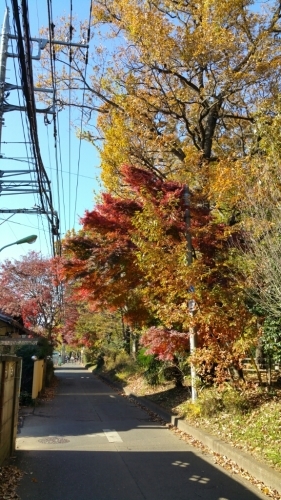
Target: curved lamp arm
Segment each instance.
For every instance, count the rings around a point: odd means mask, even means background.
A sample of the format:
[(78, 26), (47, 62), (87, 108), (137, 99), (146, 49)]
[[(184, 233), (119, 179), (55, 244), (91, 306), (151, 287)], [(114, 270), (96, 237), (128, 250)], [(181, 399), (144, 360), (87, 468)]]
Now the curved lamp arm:
[(8, 247), (13, 245), (17, 245), (25, 243), (31, 244), (35, 242), (37, 238), (37, 235), (31, 235), (16, 241), (10, 244), (6, 245), (1, 248), (0, 247), (0, 252), (4, 249)]

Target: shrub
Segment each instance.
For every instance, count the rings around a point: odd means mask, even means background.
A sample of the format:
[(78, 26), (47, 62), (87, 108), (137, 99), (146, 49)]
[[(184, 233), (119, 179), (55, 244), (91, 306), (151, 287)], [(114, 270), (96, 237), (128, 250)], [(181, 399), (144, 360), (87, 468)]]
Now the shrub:
[(202, 391), (198, 400), (198, 403), (200, 407), (200, 414), (204, 417), (211, 417), (221, 412), (224, 408), (222, 398), (222, 394), (218, 392), (217, 388), (207, 389)]
[(32, 389), (33, 373), (34, 361), (32, 360), (32, 356), (38, 356), (39, 352), (39, 349), (37, 345), (25, 345), (21, 347), (16, 351), (17, 356), (22, 357), (22, 370), (21, 385), (21, 389), (20, 389), (23, 394), (27, 393), (31, 395)]
[(21, 392), (20, 391), (19, 402), (20, 406), (30, 406), (35, 402), (32, 399), (31, 394), (25, 391)]
[(171, 365), (169, 366), (165, 366), (163, 370), (163, 373), (165, 380), (174, 382), (177, 388), (178, 387), (183, 387), (184, 374), (183, 373), (179, 367), (175, 365)]
[(234, 414), (245, 413), (249, 408), (249, 403), (245, 395), (234, 388), (230, 386), (226, 385), (223, 389), (219, 389), (216, 387), (211, 387), (213, 388), (203, 390), (198, 399), (198, 403), (200, 407), (200, 412), (201, 416), (206, 417), (212, 417), (219, 414), (220, 412), (224, 412)]
[[(45, 338), (40, 338), (37, 345), (23, 345), (16, 350), (16, 355), (22, 358), (22, 369), (21, 388), (21, 392), (31, 394), (32, 390), (33, 372), (34, 361), (32, 360), (32, 356), (35, 356), (39, 359), (43, 359), (46, 357), (51, 356), (52, 352), (52, 347)], [(47, 365), (47, 372), (46, 376), (47, 380), (47, 386), (49, 384), (53, 375), (53, 362), (48, 360)]]
[(46, 361), (46, 367), (45, 382), (47, 387), (49, 387), (51, 384), (52, 380), (54, 376), (54, 364), (52, 358), (48, 357)]
[(105, 364), (104, 355), (101, 353), (97, 356), (96, 361), (96, 369), (101, 369), (104, 365)]
[(138, 353), (137, 360), (138, 365), (145, 369), (143, 374), (148, 384), (153, 386), (158, 385), (163, 381), (163, 362), (159, 361), (155, 356), (151, 355), (145, 355), (145, 349), (141, 349)]
[(179, 408), (180, 414), (184, 417), (188, 417), (192, 419), (193, 420), (201, 416), (201, 408), (198, 402), (193, 402), (189, 400), (180, 405)]
[(111, 370), (122, 370), (124, 367), (133, 363), (133, 361), (129, 354), (128, 354), (124, 351), (122, 350), (116, 353), (116, 351), (113, 356), (107, 354), (104, 359), (105, 363), (105, 368), (110, 371)]
[(245, 413), (249, 408), (249, 403), (248, 399), (244, 396), (244, 394), (240, 392), (229, 386), (227, 386), (223, 392), (222, 394), (222, 398), (223, 406), (226, 411), (230, 413)]

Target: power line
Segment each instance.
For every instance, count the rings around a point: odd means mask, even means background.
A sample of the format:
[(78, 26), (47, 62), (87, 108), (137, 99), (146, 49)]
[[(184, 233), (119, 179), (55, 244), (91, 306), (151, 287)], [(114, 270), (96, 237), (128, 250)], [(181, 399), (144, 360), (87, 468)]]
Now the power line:
[[(34, 162), (31, 161), (32, 152), (30, 158), (27, 150), (27, 146), (32, 144), (32, 141), (30, 135), (26, 113), (24, 114), (25, 120), (25, 126), (23, 119), (23, 106), (21, 106), (19, 110), (20, 112), (21, 122), (23, 134), (25, 141), (11, 141), (11, 143), (24, 144), (26, 152), (26, 159), (18, 158), (14, 161), (23, 161), (27, 162), (30, 166), (31, 162), (34, 165)], [(21, 102), (21, 95), (19, 91), (20, 87), (18, 83), (18, 76), (15, 63), (15, 57), (12, 57), (13, 61), (14, 72), (16, 84), (15, 86), (11, 86), (9, 83), (9, 87), (13, 89), (13, 88), (17, 90), (18, 97), (18, 101)], [(20, 175), (24, 172), (19, 171), (19, 173), (15, 173), (15, 171), (11, 171), (5, 172), (1, 172), (3, 180), (6, 174), (9, 176)], [(17, 39), (16, 32), (15, 20), (13, 18), (14, 32), (14, 39)], [(12, 54), (14, 54), (13, 47), (13, 40), (10, 36), (10, 42), (12, 46)], [(29, 171), (26, 171), (31, 174), (35, 172), (35, 170), (29, 167)], [(22, 186), (24, 182), (19, 182), (18, 187)], [(26, 134), (26, 130), (29, 137), (29, 140), (27, 140)], [(9, 26), (9, 21), (5, 27)], [(7, 31), (7, 36), (9, 33), (9, 28)], [(8, 12), (9, 12), (7, 8), (7, 15), (8, 17)], [(4, 75), (2, 75), (3, 79), (4, 81)], [(3, 82), (5, 86), (8, 85)], [(6, 157), (5, 159), (11, 159)], [(36, 195), (36, 189), (34, 193)], [(24, 193), (27, 191), (21, 191)], [(9, 20), (7, 16), (7, 21)], [(3, 182), (1, 182), (2, 187)], [(20, 191), (15, 190), (18, 192)], [(39, 219), (38, 222), (39, 225)], [(6, 4), (7, 6), (7, 1)], [(11, 181), (10, 184), (11, 186)], [(12, 215), (11, 217), (15, 214)], [(6, 219), (7, 220), (10, 218)]]
[[(52, 249), (55, 254), (54, 235), (59, 243), (58, 222), (60, 218), (54, 208), (50, 181), (43, 163), (40, 148), (37, 120), (37, 112), (51, 112), (53, 116), (55, 158), (57, 177), (57, 194), (59, 211), (62, 203), (64, 211), (64, 219), (66, 224), (66, 216), (63, 180), (65, 171), (62, 167), (62, 154), (57, 107), (56, 58), (55, 46), (60, 43), (69, 47), (69, 82), (71, 82), (73, 62), (72, 46), (82, 47), (87, 50), (85, 58), (85, 81), (88, 61), (88, 47), (83, 40), (82, 44), (72, 43), (72, 37), (74, 29), (72, 25), (73, 6), (70, 0), (70, 21), (69, 44), (54, 40), (54, 27), (52, 9), (52, 0), (47, 0), (48, 12), (50, 56), (50, 64), (52, 84), (52, 106), (46, 110), (36, 109), (33, 75), (32, 59), (40, 59), (40, 52), (48, 42), (47, 40), (31, 38), (28, 14), (28, 0), (21, 0), (21, 9), (18, 0), (11, 0), (13, 15), (14, 35), (9, 35), (9, 39), (16, 40), (17, 54), (11, 54), (14, 58), (14, 71), (17, 79), (17, 71), (15, 65), (15, 56), (18, 60), (21, 85), (9, 85), (13, 90), (17, 88), (19, 104), (22, 100), (19, 90), (22, 89), (25, 105), (6, 105), (6, 100), (3, 107), (0, 101), (0, 113), (15, 110), (20, 111), (24, 141), (7, 141), (2, 144), (24, 144), (26, 149), (26, 158), (22, 157), (15, 158), (10, 155), (5, 159), (20, 162), (26, 162), (29, 166), (29, 171), (22, 170), (32, 176), (33, 180), (20, 181), (8, 180), (3, 180), (6, 184), (8, 194), (13, 193), (14, 186), (30, 186), (30, 190), (38, 197), (37, 205), (41, 208), (38, 214), (38, 226), (42, 221), (42, 213), (46, 214), (49, 225)], [(76, 174), (76, 185), (74, 217), (76, 212), (79, 177), (92, 178), (80, 175), (81, 147), (81, 134), (80, 136), (77, 173), (72, 172), (71, 115), (71, 93), (72, 87), (69, 83), (69, 167), (68, 171), (69, 179), (69, 204), (71, 200), (71, 176)], [(37, 57), (32, 57), (32, 40), (37, 42), (39, 47)], [(90, 28), (92, 5), (91, 0), (88, 31), (88, 43), (90, 40)], [(47, 128), (49, 160), (51, 166), (49, 133)], [(81, 125), (81, 131), (83, 124), (83, 108), (82, 106)], [(85, 87), (83, 93), (83, 104), (85, 100)], [(12, 175), (21, 175), (14, 170)], [(0, 195), (2, 182), (0, 179)], [(49, 123), (47, 117), (45, 124)], [(45, 93), (48, 89), (42, 89)], [(24, 125), (23, 116), (26, 122)], [(62, 186), (62, 193), (59, 192)], [(71, 210), (69, 205), (69, 214)]]
[[(47, 0), (48, 18), (49, 48), (50, 46), (50, 62), (51, 76), (53, 95), (52, 93), (53, 106), (56, 110), (56, 103), (57, 99), (56, 92), (57, 94), (56, 85), (56, 81), (55, 77), (56, 71), (55, 67), (56, 59), (55, 46), (52, 42), (54, 39), (54, 30), (55, 26), (53, 21), (52, 6), (52, 0)], [(61, 205), (60, 189), (59, 184), (59, 175), (58, 152), (58, 134), (59, 122), (57, 112), (53, 115), (53, 130), (55, 153), (55, 159), (57, 175), (57, 195), (58, 199), (59, 213), (61, 213), (60, 207)], [(63, 192), (63, 206), (64, 204), (64, 190)], [(64, 217), (66, 216), (64, 207)]]
[[(30, 33), (28, 17), (28, 8), (26, 0), (21, 0), (21, 10), (23, 27), (22, 31), (19, 15), (18, 3), (17, 0), (12, 0), (13, 12), (15, 22), (17, 31), (17, 41), (19, 60), (19, 64), (21, 72), (21, 77), (27, 112), (32, 140), (32, 145), (33, 155), (36, 162), (36, 166), (39, 194), (42, 207), (47, 216), (50, 226), (50, 233), (52, 242), (53, 254), (55, 254), (54, 236), (56, 235), (59, 239), (58, 226), (58, 219), (53, 207), (50, 183), (42, 161), (39, 143), (37, 125), (33, 78), (32, 62), (30, 42), (31, 38)], [(47, 215), (48, 211), (52, 215)]]
[(4, 224), (4, 222), (7, 222), (18, 225), (31, 228), (34, 229), (38, 229), (38, 231), (41, 231), (46, 232), (46, 230), (44, 229), (39, 229), (38, 226), (28, 225), (14, 221), (10, 221), (9, 219), (16, 214), (12, 214), (9, 218), (5, 219), (4, 218), (0, 218), (3, 222), (0, 225)]
[[(78, 190), (79, 178), (80, 167), (81, 155), (82, 133), (83, 126), (84, 108), (85, 96), (85, 92), (86, 88), (85, 87), (83, 91), (82, 104), (82, 111), (80, 125), (79, 149), (78, 156), (78, 166), (77, 171), (76, 188), (75, 195), (74, 216), (74, 220), (73, 227), (75, 227), (75, 222), (77, 203)], [(92, 0), (90, 0), (90, 8), (88, 25), (87, 34), (87, 45), (89, 45), (90, 41), (91, 32), (90, 32), (92, 12)], [(88, 47), (86, 50), (85, 61), (84, 78), (84, 82), (86, 82), (87, 71), (88, 63)]]
[(7, 222), (10, 218), (11, 220), (11, 216), (12, 217), (16, 214), (13, 214), (8, 217), (9, 218), (4, 219), (0, 219), (0, 220), (4, 220), (3, 221), (0, 225), (4, 224), (4, 222)]
[[(69, 171), (69, 230), (71, 226), (70, 220), (71, 214), (71, 170), (72, 166), (71, 157), (71, 122), (71, 79), (72, 57), (72, 49), (70, 46), (69, 51), (69, 66), (68, 70), (69, 84), (69, 92), (68, 96), (69, 100), (69, 131), (68, 135), (69, 145), (68, 153)], [(73, 9), (72, 0), (70, 0), (70, 20), (69, 37), (70, 43), (72, 40), (73, 31), (72, 20), (72, 11)]]
[[(62, 200), (64, 217), (65, 225), (65, 233), (66, 231), (66, 208), (64, 192), (65, 192), (64, 187), (64, 182), (62, 164), (62, 157), (61, 153), (62, 149), (61, 150), (60, 129), (60, 122), (58, 118), (57, 123), (57, 130), (56, 147), (56, 151), (55, 149), (56, 155), (56, 168), (57, 174), (58, 192), (59, 190), (59, 173), (60, 175), (61, 184), (62, 192)], [(59, 160), (60, 170), (58, 167), (58, 150), (59, 152)]]

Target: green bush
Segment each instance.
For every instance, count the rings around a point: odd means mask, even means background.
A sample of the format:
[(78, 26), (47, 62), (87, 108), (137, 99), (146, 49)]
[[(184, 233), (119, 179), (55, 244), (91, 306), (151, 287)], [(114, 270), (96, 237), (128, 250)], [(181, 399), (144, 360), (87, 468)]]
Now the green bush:
[(218, 388), (214, 387), (208, 389), (204, 389), (201, 393), (198, 399), (198, 404), (200, 408), (200, 412), (201, 416), (206, 417), (212, 417), (222, 412), (233, 414), (238, 414), (245, 413), (249, 407), (249, 403), (246, 397), (241, 393), (234, 388), (230, 386), (225, 386), (225, 388), (219, 390)]
[(20, 391), (19, 402), (20, 406), (30, 406), (34, 403), (32, 399), (31, 394), (25, 391), (21, 392)]
[(140, 366), (144, 368), (148, 368), (149, 367), (151, 363), (155, 358), (153, 355), (146, 355), (145, 353), (145, 349), (140, 349), (137, 354), (137, 362), (139, 365)]
[(165, 379), (165, 380), (174, 382), (177, 387), (183, 387), (184, 375), (182, 371), (178, 366), (174, 365), (169, 365), (171, 366), (165, 366), (163, 370), (163, 375)]
[(211, 389), (207, 389), (203, 390), (199, 397), (198, 402), (200, 409), (200, 414), (204, 417), (211, 417), (221, 412), (224, 409), (221, 392), (220, 394), (215, 387)]
[[(45, 338), (40, 338), (37, 344), (23, 345), (19, 347), (16, 351), (17, 356), (22, 357), (22, 369), (21, 388), (21, 392), (31, 394), (32, 392), (33, 370), (34, 362), (31, 357), (36, 355), (37, 359), (42, 359), (50, 357), (52, 353), (52, 347)], [(47, 372), (46, 376), (48, 380), (47, 383), (50, 383), (53, 375), (53, 364), (51, 358), (47, 363)]]
[(162, 383), (164, 378), (163, 373), (163, 363), (151, 355), (146, 355), (144, 348), (138, 352), (137, 361), (138, 365), (145, 369), (143, 375), (146, 380), (148, 384), (153, 386), (158, 385)]
[(25, 345), (21, 347), (16, 351), (17, 356), (22, 357), (22, 367), (21, 388), (21, 392), (25, 394), (26, 393), (31, 394), (32, 390), (33, 373), (34, 361), (32, 360), (32, 356), (38, 357), (39, 350), (37, 345)]
[(46, 361), (46, 367), (45, 382), (47, 387), (49, 387), (50, 386), (54, 376), (54, 366), (52, 358), (48, 357)]
[(249, 408), (249, 403), (247, 399), (243, 394), (244, 393), (239, 392), (231, 387), (226, 387), (222, 394), (222, 400), (224, 409), (229, 413), (245, 413)]
[(131, 355), (127, 354), (124, 350), (122, 350), (118, 352), (108, 353), (104, 358), (105, 366), (106, 370), (121, 370), (134, 362), (130, 356)]

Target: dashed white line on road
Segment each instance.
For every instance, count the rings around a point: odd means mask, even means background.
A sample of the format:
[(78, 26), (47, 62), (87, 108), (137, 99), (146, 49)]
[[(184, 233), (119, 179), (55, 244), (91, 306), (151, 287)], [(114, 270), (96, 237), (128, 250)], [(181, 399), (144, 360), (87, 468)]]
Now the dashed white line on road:
[(103, 431), (109, 442), (113, 443), (114, 442), (122, 442), (122, 440), (120, 436), (115, 430), (116, 429), (103, 429)]

